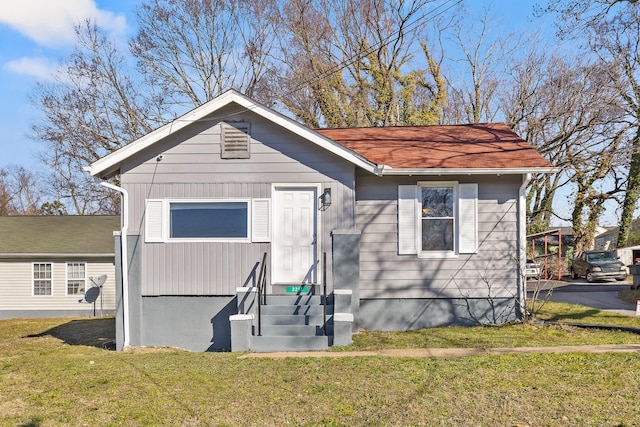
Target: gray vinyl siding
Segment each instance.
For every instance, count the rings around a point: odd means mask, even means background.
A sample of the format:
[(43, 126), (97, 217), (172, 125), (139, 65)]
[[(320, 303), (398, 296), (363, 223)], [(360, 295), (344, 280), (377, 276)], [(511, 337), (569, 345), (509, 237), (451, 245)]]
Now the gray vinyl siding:
[[(129, 235), (144, 235), (144, 211), (146, 199), (179, 198), (271, 198), (272, 183), (313, 184), (332, 189), (332, 204), (328, 209), (319, 211), (320, 221), (320, 253), (331, 251), (331, 231), (337, 229), (353, 229), (355, 225), (354, 165), (249, 112), (232, 116), (232, 120), (246, 120), (251, 122), (251, 157), (247, 159), (220, 159), (220, 124), (215, 120), (203, 120), (164, 140), (129, 161), (123, 168), (122, 185), (129, 193)], [(144, 243), (144, 237), (141, 241), (142, 261), (142, 296), (179, 295), (235, 295), (236, 288), (253, 282), (256, 265), (264, 252), (270, 252), (270, 243), (223, 243), (219, 242), (167, 243)], [(328, 264), (328, 281), (331, 285), (331, 268)], [(161, 154), (162, 160), (156, 161)]]
[[(521, 180), (520, 176), (482, 177), (388, 177), (382, 178), (357, 174), (356, 227), (362, 231), (360, 261), (360, 298), (483, 298), (488, 296), (512, 298), (516, 296), (517, 286), (517, 269), (513, 257), (517, 250), (517, 213), (518, 193)], [(397, 188), (399, 184), (415, 184), (419, 181), (435, 181), (478, 182), (478, 251), (474, 254), (462, 254), (455, 258), (443, 259), (420, 259), (415, 255), (398, 255), (397, 206)]]

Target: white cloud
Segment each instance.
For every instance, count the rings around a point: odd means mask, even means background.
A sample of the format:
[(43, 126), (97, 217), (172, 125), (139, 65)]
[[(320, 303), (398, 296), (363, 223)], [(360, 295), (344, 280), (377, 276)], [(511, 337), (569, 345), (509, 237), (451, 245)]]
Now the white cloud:
[(124, 15), (117, 15), (110, 11), (99, 9), (94, 0), (0, 0), (0, 24), (5, 24), (41, 45), (48, 46), (63, 46), (73, 44), (75, 40), (74, 25), (82, 22), (87, 19), (92, 19), (103, 29), (116, 35), (124, 34), (126, 27), (126, 19)]
[(31, 76), (35, 77), (39, 80), (51, 80), (59, 69), (60, 65), (57, 63), (44, 58), (34, 58), (25, 57), (8, 62), (4, 67), (7, 70), (18, 74)]

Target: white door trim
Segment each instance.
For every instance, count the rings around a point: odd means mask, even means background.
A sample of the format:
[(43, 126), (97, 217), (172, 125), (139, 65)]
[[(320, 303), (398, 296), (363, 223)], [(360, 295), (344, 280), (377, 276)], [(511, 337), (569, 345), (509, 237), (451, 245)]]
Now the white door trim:
[[(320, 203), (318, 199), (321, 193), (322, 184), (316, 183), (272, 183), (271, 191), (272, 207), (272, 223), (276, 221), (277, 209), (278, 209), (277, 202), (276, 191), (285, 190), (293, 190), (297, 189), (304, 190), (314, 190), (316, 199), (315, 204), (315, 222), (316, 234), (315, 238), (316, 246), (315, 254), (316, 262), (316, 277), (315, 284), (322, 284), (322, 261), (321, 257), (322, 239), (321, 219), (319, 213)], [(271, 277), (275, 277), (276, 268), (273, 256), (271, 256)], [(273, 255), (273, 246), (277, 244), (275, 234), (272, 234), (271, 249), (271, 254)], [(274, 284), (279, 284), (273, 279)]]

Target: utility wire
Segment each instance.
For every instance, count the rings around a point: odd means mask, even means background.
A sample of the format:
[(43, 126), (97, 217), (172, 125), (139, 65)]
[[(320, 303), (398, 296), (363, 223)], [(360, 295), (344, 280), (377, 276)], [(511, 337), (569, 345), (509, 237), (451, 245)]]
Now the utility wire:
[[(376, 51), (383, 47), (387, 46), (393, 42), (397, 41), (401, 34), (408, 34), (412, 32), (418, 24), (430, 14), (434, 14), (426, 21), (428, 22), (436, 18), (461, 3), (463, 0), (447, 0), (428, 12), (418, 17), (404, 27), (392, 33), (385, 39), (378, 42), (362, 52), (344, 60), (320, 74), (300, 83), (300, 84), (284, 94), (286, 96), (296, 92), (310, 85), (315, 81), (323, 79), (343, 70), (348, 66)], [(438, 9), (448, 4), (451, 3), (447, 7), (439, 11)]]
[[(311, 85), (316, 81), (327, 78), (332, 75), (343, 70), (348, 66), (352, 64), (383, 47), (397, 41), (401, 34), (408, 34), (415, 30), (415, 27), (426, 19), (426, 22), (429, 22), (445, 13), (462, 2), (462, 0), (447, 0), (428, 12), (418, 17), (404, 27), (392, 33), (387, 37), (360, 53), (345, 59), (331, 67), (327, 70), (300, 83), (296, 86), (282, 95), (286, 97)], [(195, 121), (215, 121), (230, 115), (226, 114), (223, 116), (211, 116), (207, 118), (202, 118)], [(240, 114), (251, 110), (253, 108), (243, 108), (231, 114), (234, 115)], [(194, 121), (177, 118), (171, 122), (188, 121)]]

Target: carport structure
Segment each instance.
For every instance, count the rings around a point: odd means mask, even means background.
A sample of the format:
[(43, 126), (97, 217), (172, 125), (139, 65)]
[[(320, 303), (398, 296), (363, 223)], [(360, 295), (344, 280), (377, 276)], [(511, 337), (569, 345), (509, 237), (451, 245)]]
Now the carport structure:
[[(527, 236), (527, 243), (531, 249), (531, 256), (535, 261), (541, 265), (542, 275), (543, 279), (554, 279), (561, 280), (563, 269), (562, 231), (560, 228), (544, 232), (532, 234)], [(551, 249), (556, 251), (550, 252)]]

